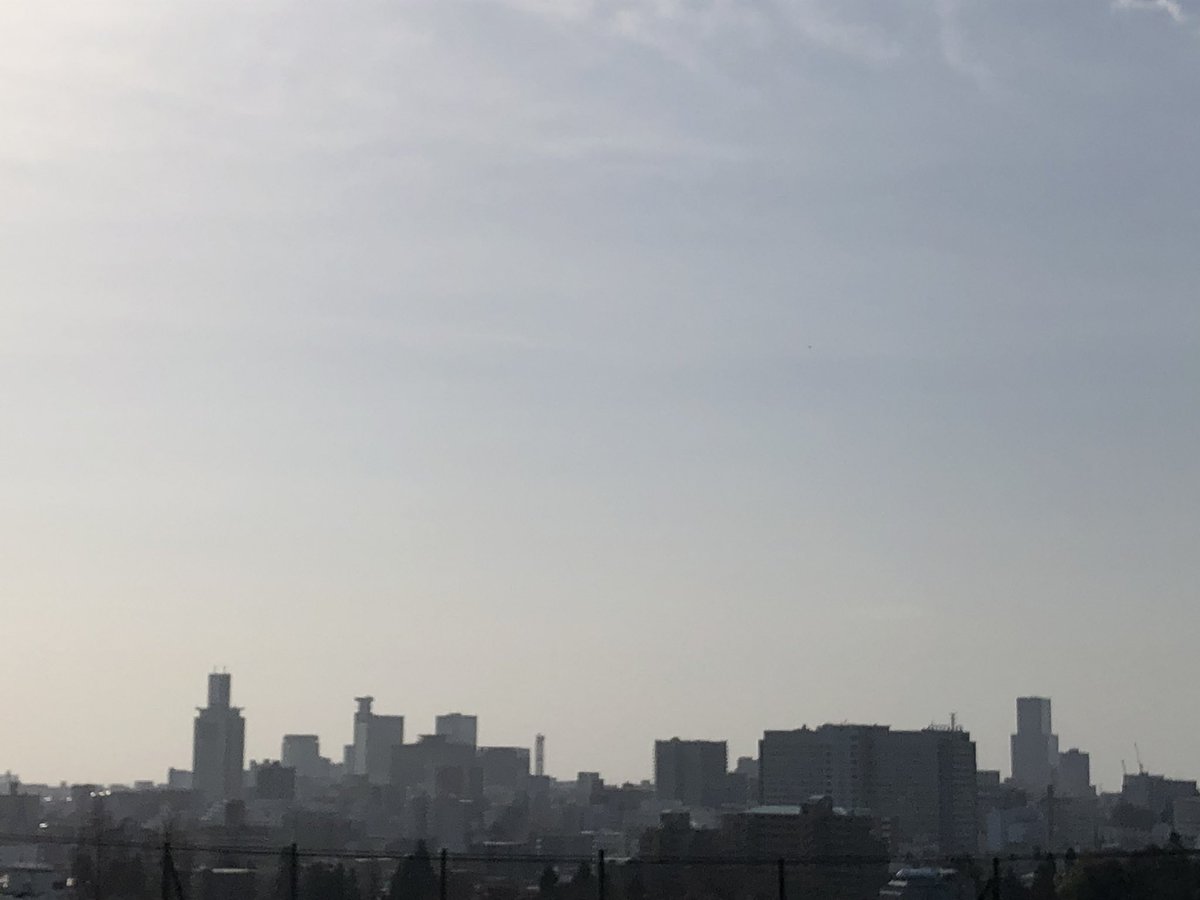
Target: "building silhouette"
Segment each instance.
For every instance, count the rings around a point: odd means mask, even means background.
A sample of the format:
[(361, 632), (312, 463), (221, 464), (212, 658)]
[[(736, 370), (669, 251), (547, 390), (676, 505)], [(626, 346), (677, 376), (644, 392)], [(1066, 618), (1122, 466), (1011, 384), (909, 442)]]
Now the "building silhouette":
[(346, 771), (352, 775), (364, 776), (370, 784), (384, 785), (390, 781), (393, 750), (404, 743), (404, 717), (400, 715), (379, 715), (372, 711), (373, 697), (356, 697), (357, 708), (354, 717), (353, 744), (347, 747), (346, 760)]
[(389, 767), (390, 783), (409, 795), (476, 797), (482, 793), (483, 779), (475, 748), (466, 744), (453, 742), (444, 735), (420, 735), (417, 742), (393, 747)]
[(677, 738), (655, 741), (654, 756), (655, 786), (658, 799), (666, 801), (675, 801), (688, 806), (717, 807), (726, 798), (728, 760), (727, 745), (725, 741), (682, 740)]
[(477, 746), (477, 716), (454, 712), (437, 716), (435, 720), (435, 734), (444, 737), (450, 743), (469, 746), (473, 748)]
[(1200, 796), (1196, 780), (1171, 779), (1165, 776), (1142, 771), (1136, 774), (1128, 773), (1123, 777), (1121, 795), (1122, 802), (1137, 808), (1150, 811), (1156, 819), (1165, 822), (1171, 821), (1175, 802)]
[(227, 673), (211, 673), (208, 677), (207, 706), (198, 710), (194, 725), (192, 786), (208, 802), (239, 800), (243, 794), (243, 780), (245, 724), (240, 709), (231, 705), (231, 676)]
[(282, 737), (280, 761), (283, 765), (294, 769), (298, 778), (320, 779), (328, 777), (329, 761), (320, 755), (319, 736), (312, 734), (287, 734)]
[(252, 763), (255, 800), (294, 801), (296, 797), (296, 770), (277, 761), (265, 760), (256, 765)]
[(967, 732), (955, 727), (933, 727), (918, 731), (894, 731), (885, 725), (824, 725), (814, 730), (766, 731), (759, 745), (759, 801), (766, 805), (799, 805), (821, 796), (829, 797), (837, 808), (866, 810), (890, 824), (894, 850), (907, 845), (937, 845), (943, 853), (974, 853), (977, 845), (976, 799), (976, 749)]
[(1022, 697), (1017, 699), (1017, 732), (1011, 736), (1011, 761), (1013, 782), (1028, 793), (1032, 798), (1042, 798), (1054, 783), (1059, 760), (1059, 748), (1058, 737), (1052, 731), (1050, 699), (1038, 697)]
[(1087, 799), (1095, 797), (1095, 790), (1091, 783), (1090, 772), (1090, 755), (1078, 749), (1073, 748), (1059, 754), (1055, 782), (1057, 795), (1062, 798)]
[(478, 755), (485, 787), (498, 787), (513, 790), (521, 790), (525, 788), (530, 776), (530, 751), (527, 747), (492, 746), (479, 748)]

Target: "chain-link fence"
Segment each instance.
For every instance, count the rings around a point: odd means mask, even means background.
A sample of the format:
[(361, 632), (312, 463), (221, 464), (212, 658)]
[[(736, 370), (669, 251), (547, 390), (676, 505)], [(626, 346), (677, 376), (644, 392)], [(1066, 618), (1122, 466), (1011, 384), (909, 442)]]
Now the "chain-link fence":
[[(422, 844), (373, 850), (324, 850), (251, 841), (209, 844), (180, 837), (148, 841), (43, 835), (10, 838), (44, 845), (47, 870), (71, 873), (57, 889), (80, 900), (307, 900), (872, 900), (876, 898), (927, 898), (931, 900), (1000, 900), (1027, 895), (1017, 889), (1041, 878), (1061, 880), (1074, 867), (1130, 866), (1164, 871), (1173, 867), (1200, 885), (1200, 860), (1194, 850), (1092, 853), (1058, 859), (1045, 855), (906, 861), (858, 856), (779, 859), (693, 858), (613, 858), (600, 851), (593, 855), (526, 853), (517, 847), (480, 853), (431, 851)], [(11, 875), (6, 894), (21, 895), (21, 885)]]

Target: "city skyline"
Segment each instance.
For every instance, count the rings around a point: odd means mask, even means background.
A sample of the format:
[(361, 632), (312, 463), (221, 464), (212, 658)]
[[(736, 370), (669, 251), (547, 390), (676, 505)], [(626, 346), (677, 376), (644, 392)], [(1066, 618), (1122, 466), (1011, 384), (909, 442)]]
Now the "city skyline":
[[(214, 771), (195, 784), (198, 791), (211, 796), (221, 796), (220, 781), (238, 786), (232, 797), (240, 796), (242, 770), (252, 764), (283, 760), (287, 754), (282, 745), (286, 738), (315, 739), (326, 761), (339, 765), (344, 761), (354, 767), (350, 774), (368, 775), (367, 767), (351, 761), (366, 749), (368, 730), (363, 717), (380, 716), (378, 709), (372, 710), (374, 696), (353, 697), (356, 709), (352, 726), (343, 734), (325, 734), (292, 729), (276, 736), (272, 750), (256, 755), (244, 743), (250, 717), (243, 717), (244, 707), (231, 702), (233, 672), (214, 669), (209, 673), (205, 706), (196, 706), (190, 771), (185, 769), (184, 760), (170, 760), (161, 772), (141, 772), (118, 778), (27, 777), (18, 767), (6, 766), (13, 776), (32, 783), (77, 783), (122, 784), (158, 780), (166, 771), (186, 770), (191, 775), (201, 757), (214, 760), (206, 765)], [(594, 771), (616, 783), (657, 783), (660, 748), (681, 740), (684, 744), (720, 745), (722, 757), (731, 772), (740, 756), (757, 759), (763, 734), (792, 732), (797, 729), (860, 728), (934, 729), (969, 729), (956, 712), (943, 721), (935, 719), (927, 723), (880, 721), (805, 721), (763, 730), (750, 742), (750, 748), (742, 753), (742, 741), (735, 736), (719, 734), (701, 735), (657, 734), (648, 740), (652, 749), (648, 774), (624, 776), (598, 765), (559, 769), (548, 765), (546, 774), (568, 782), (581, 772)], [(478, 739), (478, 714), (444, 710), (433, 715), (427, 726), (394, 711), (381, 717), (399, 728), (387, 724), (387, 737), (380, 735), (387, 747), (381, 744), (377, 764), (370, 764), (371, 782), (386, 783), (391, 779), (391, 745), (412, 746), (430, 735), (475, 747), (522, 747), (528, 751), (532, 773), (534, 745), (543, 732), (506, 742)], [(1018, 740), (1023, 730), (1037, 727), (1027, 724), (1040, 715), (1049, 727), (1051, 698), (1025, 696), (1016, 698), (1017, 709), (1005, 764), (993, 764), (994, 756), (983, 748), (976, 734), (973, 745), (981, 748), (975, 760), (978, 771), (993, 770), (1037, 794), (1036, 785), (1018, 778), (1013, 767), (1019, 754), (1028, 759), (1028, 750), (1018, 750)], [(212, 722), (215, 715), (221, 721), (231, 712), (236, 718), (234, 754), (244, 765), (229, 770), (233, 758), (224, 756), (223, 744), (201, 753), (201, 723)], [(1081, 749), (1085, 760), (1092, 754), (1088, 746), (1070, 734), (1062, 744), (1063, 755), (1077, 759)], [(1060, 765), (1058, 734), (1051, 734), (1053, 750), (1041, 781), (1048, 784), (1057, 780), (1052, 773)], [(1121, 761), (1122, 772), (1144, 770), (1139, 750), (1134, 746), (1137, 769)], [(1094, 780), (1096, 790), (1120, 789), (1120, 780), (1111, 786)], [(1189, 774), (1190, 770), (1164, 773), (1169, 776)], [(1086, 787), (1089, 776), (1082, 779)]]
[(190, 759), (198, 674), (220, 664), (237, 674), (248, 758), (277, 757), (283, 732), (343, 742), (351, 699), (368, 694), (424, 731), (446, 709), (478, 714), (483, 742), (527, 745), (544, 732), (551, 773), (603, 770), (617, 780), (647, 778), (656, 737), (720, 738), (746, 756), (763, 730), (850, 720), (917, 728), (956, 713), (978, 743), (980, 766), (1007, 770), (1014, 696), (1054, 697), (1056, 733), (1090, 753), (1094, 781), (1115, 788), (1136, 742), (1149, 769), (1186, 776), (1200, 757), (1200, 726), (1174, 690), (1199, 679), (1200, 329), (1198, 230), (1200, 7), (1195, 0), (975, 3), (958, 0), (704, 0), (416, 0), (354, 7), (277, 3), (0, 5), (0, 378), (0, 528), (5, 716), (0, 763), (31, 779), (157, 777)]

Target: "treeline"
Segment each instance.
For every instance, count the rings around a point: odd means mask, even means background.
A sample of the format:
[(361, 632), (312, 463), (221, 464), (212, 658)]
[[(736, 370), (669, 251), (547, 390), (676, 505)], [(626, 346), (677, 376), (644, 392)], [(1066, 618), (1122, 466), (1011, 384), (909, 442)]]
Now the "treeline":
[[(1006, 869), (1002, 875), (998, 892), (1000, 900), (1197, 900), (1200, 896), (1200, 858), (1175, 844), (1166, 848), (1152, 848), (1122, 857), (1092, 857), (1069, 854), (1057, 861), (1052, 855), (1042, 859), (1031, 874), (1020, 877), (1011, 869)], [(996, 896), (989, 882), (981, 895), (987, 899)]]
[[(1197, 900), (1200, 896), (1200, 857), (1175, 842), (1165, 848), (1154, 848), (1123, 857), (1047, 856), (1023, 874), (1014, 866), (1003, 866), (998, 892), (973, 862), (960, 859), (958, 869), (979, 887), (981, 897), (1005, 900)], [(605, 895), (610, 900), (777, 900), (781, 888), (774, 867), (759, 865), (649, 865), (634, 861), (608, 866)], [(377, 859), (303, 862), (295, 866), (295, 900), (440, 900), (441, 888), (437, 862), (422, 843), (395, 865)], [(548, 865), (531, 871), (527, 865), (515, 865), (505, 878), (493, 864), (481, 870), (453, 868), (447, 873), (446, 900), (515, 900), (533, 895), (538, 900), (595, 900), (599, 896), (598, 873), (584, 861), (564, 869)], [(77, 900), (161, 900), (163, 862), (155, 852), (115, 847), (91, 848), (83, 846), (73, 852), (71, 870)], [(872, 896), (887, 878), (886, 871), (871, 866), (789, 868), (785, 894), (807, 900), (839, 900)], [(256, 897), (272, 900), (293, 900), (293, 870), (287, 853), (255, 873)], [(173, 900), (195, 900), (201, 892), (191, 877), (194, 859), (186, 848), (175, 849), (173, 864), (181, 878)]]

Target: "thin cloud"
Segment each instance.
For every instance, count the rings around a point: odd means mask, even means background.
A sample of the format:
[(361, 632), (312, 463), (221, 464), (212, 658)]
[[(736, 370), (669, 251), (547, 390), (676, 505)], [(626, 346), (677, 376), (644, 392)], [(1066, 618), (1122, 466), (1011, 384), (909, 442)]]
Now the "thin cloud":
[(961, 22), (962, 0), (938, 0), (935, 9), (938, 22), (938, 41), (943, 60), (949, 68), (971, 79), (983, 91), (994, 92), (998, 87), (998, 82), (992, 70), (967, 40)]
[(743, 0), (710, 0), (701, 4), (688, 4), (673, 0), (576, 0), (560, 3), (549, 0), (504, 0), (511, 9), (545, 18), (594, 25), (614, 36), (645, 46), (686, 69), (697, 70), (703, 66), (704, 46), (738, 39), (745, 47), (762, 48), (781, 28), (805, 42), (866, 62), (876, 64), (889, 62), (901, 56), (900, 44), (878, 30), (847, 20), (831, 11), (830, 6), (817, 0), (763, 0), (754, 3)]
[(1178, 0), (1114, 0), (1114, 8), (1126, 11), (1145, 11), (1165, 13), (1178, 24), (1187, 24), (1189, 17)]

